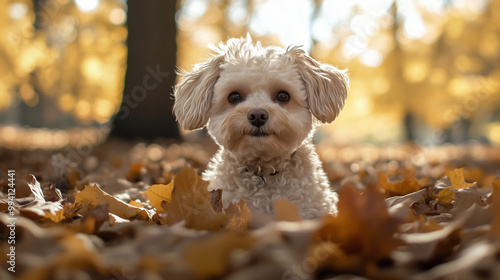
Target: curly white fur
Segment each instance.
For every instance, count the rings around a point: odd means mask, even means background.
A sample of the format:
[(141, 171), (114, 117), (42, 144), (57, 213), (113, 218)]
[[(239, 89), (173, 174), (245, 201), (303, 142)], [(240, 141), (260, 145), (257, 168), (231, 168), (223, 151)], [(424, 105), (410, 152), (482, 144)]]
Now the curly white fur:
[[(349, 83), (346, 72), (329, 65), (317, 62), (296, 46), (285, 50), (278, 47), (262, 47), (260, 43), (253, 44), (251, 38), (232, 39), (214, 49), (215, 55), (206, 62), (196, 65), (192, 71), (183, 75), (175, 90), (174, 114), (185, 129), (193, 130), (207, 126), (210, 134), (221, 148), (203, 175), (205, 179), (210, 181), (209, 190), (222, 190), (222, 200), (224, 208), (243, 199), (254, 215), (264, 222), (272, 217), (274, 200), (285, 199), (297, 205), (300, 215), (306, 219), (313, 219), (329, 213), (336, 213), (337, 195), (331, 190), (311, 140), (316, 124), (333, 122), (343, 107)], [(249, 112), (256, 109), (263, 110), (269, 114), (263, 125), (252, 124), (248, 116)], [(229, 102), (228, 96), (236, 92), (241, 99), (237, 102)], [(278, 94), (283, 92), (289, 95), (289, 100), (285, 102), (278, 99)]]

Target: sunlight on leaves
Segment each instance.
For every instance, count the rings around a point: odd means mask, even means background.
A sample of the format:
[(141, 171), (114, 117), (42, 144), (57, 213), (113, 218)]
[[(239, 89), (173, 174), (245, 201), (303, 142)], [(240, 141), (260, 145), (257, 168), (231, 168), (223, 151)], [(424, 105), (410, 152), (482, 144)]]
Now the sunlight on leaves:
[(168, 203), (171, 202), (172, 198), (172, 192), (174, 188), (174, 180), (172, 180), (169, 184), (165, 185), (161, 184), (156, 184), (151, 186), (145, 193), (149, 199), (149, 203), (154, 207), (157, 212), (165, 212), (165, 210), (162, 206), (162, 202), (165, 201)]
[(463, 168), (458, 168), (460, 169), (456, 169), (449, 171), (447, 171), (446, 174), (450, 180), (452, 184), (452, 187), (457, 190), (474, 186), (474, 185), (475, 184), (466, 182), (464, 176), (463, 172)]
[(84, 205), (84, 209), (81, 210), (84, 212), (89, 211), (93, 208), (100, 204), (104, 203), (109, 205), (109, 212), (113, 213), (122, 218), (127, 219), (133, 219), (148, 220), (148, 213), (143, 209), (128, 204), (105, 192), (98, 186), (94, 184), (95, 185), (88, 185), (80, 192), (75, 195), (75, 204), (79, 204)]
[(171, 202), (162, 201), (161, 205), (166, 212), (167, 216), (162, 222), (171, 225), (185, 220), (187, 227), (196, 229), (215, 230), (221, 230), (228, 219), (227, 215), (215, 212), (212, 206), (211, 200), (211, 196), (207, 189), (208, 182), (202, 180), (195, 170), (187, 166), (177, 174), (173, 180), (174, 187), (172, 193)]

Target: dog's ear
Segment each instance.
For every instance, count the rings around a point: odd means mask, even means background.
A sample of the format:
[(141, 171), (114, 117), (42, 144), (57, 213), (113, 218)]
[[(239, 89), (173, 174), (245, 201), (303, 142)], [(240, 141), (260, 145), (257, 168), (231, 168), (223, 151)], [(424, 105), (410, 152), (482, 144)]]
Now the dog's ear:
[(181, 80), (176, 86), (174, 91), (175, 101), (173, 108), (173, 112), (181, 126), (185, 129), (190, 130), (194, 130), (202, 128), (209, 122), (209, 113), (215, 84), (220, 74), (220, 65), (224, 59), (223, 55), (219, 54), (205, 62), (195, 65), (192, 71), (183, 74)]
[(286, 54), (291, 55), (294, 62), (304, 83), (310, 110), (314, 117), (321, 123), (330, 123), (338, 116), (344, 105), (347, 95), (347, 91), (349, 87), (349, 79), (345, 70), (340, 70), (328, 64), (321, 64), (306, 54), (303, 50), (294, 47), (287, 50)]

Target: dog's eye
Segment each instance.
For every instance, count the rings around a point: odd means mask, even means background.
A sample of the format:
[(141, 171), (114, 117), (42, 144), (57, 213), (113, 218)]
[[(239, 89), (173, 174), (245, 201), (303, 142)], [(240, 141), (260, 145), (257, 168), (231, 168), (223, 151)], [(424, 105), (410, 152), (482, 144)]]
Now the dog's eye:
[(290, 98), (290, 96), (288, 92), (284, 91), (280, 91), (276, 96), (276, 99), (278, 102), (285, 103), (289, 102)]
[(229, 94), (228, 99), (229, 103), (234, 104), (238, 103), (242, 101), (242, 96), (237, 92), (233, 92)]

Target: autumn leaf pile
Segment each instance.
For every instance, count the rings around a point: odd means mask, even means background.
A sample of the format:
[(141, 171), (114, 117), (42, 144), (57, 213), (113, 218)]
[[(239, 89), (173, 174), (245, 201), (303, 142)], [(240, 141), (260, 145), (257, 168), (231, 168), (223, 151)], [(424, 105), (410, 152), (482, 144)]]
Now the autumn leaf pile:
[[(258, 228), (253, 225), (251, 214), (243, 201), (222, 212), (219, 193), (209, 193), (199, 174), (207, 164), (213, 149), (195, 144), (158, 143), (149, 145), (111, 141), (88, 150), (41, 151), (19, 152), (0, 150), (1, 163), (0, 192), (1, 266), (0, 279), (366, 279), (500, 279), (500, 149), (478, 145), (425, 148), (409, 145), (385, 148), (365, 146), (339, 148), (326, 144), (318, 144), (318, 151), (333, 187), (339, 192), (338, 215), (314, 220), (301, 220), (294, 205), (287, 201), (275, 201), (276, 221)], [(16, 170), (16, 196), (15, 200), (16, 228), (16, 272), (7, 271), (9, 223), (7, 170)]]

